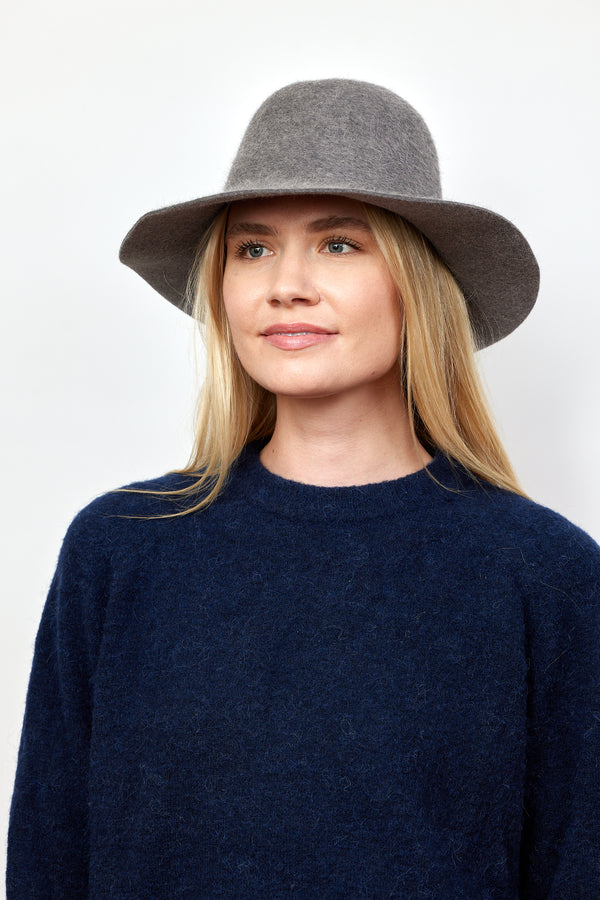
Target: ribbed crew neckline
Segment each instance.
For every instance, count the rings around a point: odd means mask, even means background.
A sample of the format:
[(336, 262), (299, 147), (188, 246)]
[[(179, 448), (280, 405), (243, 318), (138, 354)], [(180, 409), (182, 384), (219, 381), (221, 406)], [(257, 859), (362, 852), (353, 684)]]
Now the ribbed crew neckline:
[(429, 465), (415, 472), (395, 480), (353, 486), (327, 487), (312, 485), (286, 479), (271, 472), (261, 462), (259, 455), (262, 444), (249, 444), (236, 464), (230, 489), (235, 495), (237, 486), (248, 501), (259, 505), (284, 517), (320, 520), (350, 520), (381, 517), (405, 512), (410, 508), (456, 497), (457, 490), (467, 487), (461, 480), (455, 464), (438, 452)]

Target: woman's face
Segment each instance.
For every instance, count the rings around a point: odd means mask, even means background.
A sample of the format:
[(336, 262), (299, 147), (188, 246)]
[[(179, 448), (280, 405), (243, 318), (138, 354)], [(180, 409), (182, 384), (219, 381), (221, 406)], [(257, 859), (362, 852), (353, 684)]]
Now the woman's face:
[(223, 285), (224, 302), (236, 351), (245, 370), (260, 384), (278, 396), (313, 398), (330, 396), (371, 386), (398, 385), (398, 356), (401, 339), (402, 315), (396, 289), (360, 204), (349, 199), (313, 195), (244, 201), (232, 204), (226, 234), (226, 260)]

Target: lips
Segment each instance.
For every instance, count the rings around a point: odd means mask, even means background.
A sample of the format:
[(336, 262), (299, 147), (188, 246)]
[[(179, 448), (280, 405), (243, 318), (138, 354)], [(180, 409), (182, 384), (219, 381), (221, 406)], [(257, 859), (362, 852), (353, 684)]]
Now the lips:
[(277, 349), (287, 351), (299, 351), (332, 340), (337, 334), (323, 327), (308, 323), (279, 323), (268, 327), (260, 334), (266, 342)]
[(334, 333), (327, 329), (313, 324), (305, 323), (280, 323), (268, 327), (261, 333), (266, 336), (275, 335), (296, 335), (319, 334), (329, 334)]

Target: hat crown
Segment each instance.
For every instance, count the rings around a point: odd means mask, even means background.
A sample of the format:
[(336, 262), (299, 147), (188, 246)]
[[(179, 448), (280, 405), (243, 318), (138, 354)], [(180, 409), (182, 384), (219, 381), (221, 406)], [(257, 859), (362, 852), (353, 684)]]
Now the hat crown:
[(439, 167), (435, 145), (425, 122), (412, 106), (391, 91), (369, 83), (342, 79), (296, 82), (274, 93), (262, 104), (249, 123), (230, 171), (225, 187), (225, 191), (248, 191), (253, 193), (277, 191), (343, 190), (347, 194), (353, 191), (402, 196), (409, 198), (441, 198)]

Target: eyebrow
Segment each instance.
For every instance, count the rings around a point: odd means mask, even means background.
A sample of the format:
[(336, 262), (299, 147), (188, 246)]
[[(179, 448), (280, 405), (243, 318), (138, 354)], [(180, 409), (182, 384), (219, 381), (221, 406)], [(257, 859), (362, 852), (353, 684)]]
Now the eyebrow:
[[(364, 231), (371, 231), (368, 223), (363, 219), (351, 216), (342, 216), (332, 215), (311, 221), (306, 226), (306, 231), (310, 233), (317, 233), (333, 229), (358, 228)], [(246, 234), (253, 234), (259, 236), (275, 236), (277, 232), (272, 227), (260, 222), (245, 222), (241, 221), (228, 228), (226, 238)]]
[(366, 231), (370, 231), (368, 223), (363, 219), (351, 216), (342, 216), (333, 215), (310, 222), (307, 226), (307, 231), (313, 233), (332, 229), (359, 228)]
[(230, 237), (238, 235), (249, 234), (254, 234), (260, 236), (274, 236), (277, 232), (272, 228), (262, 223), (244, 222), (239, 222), (227, 228), (226, 237)]

